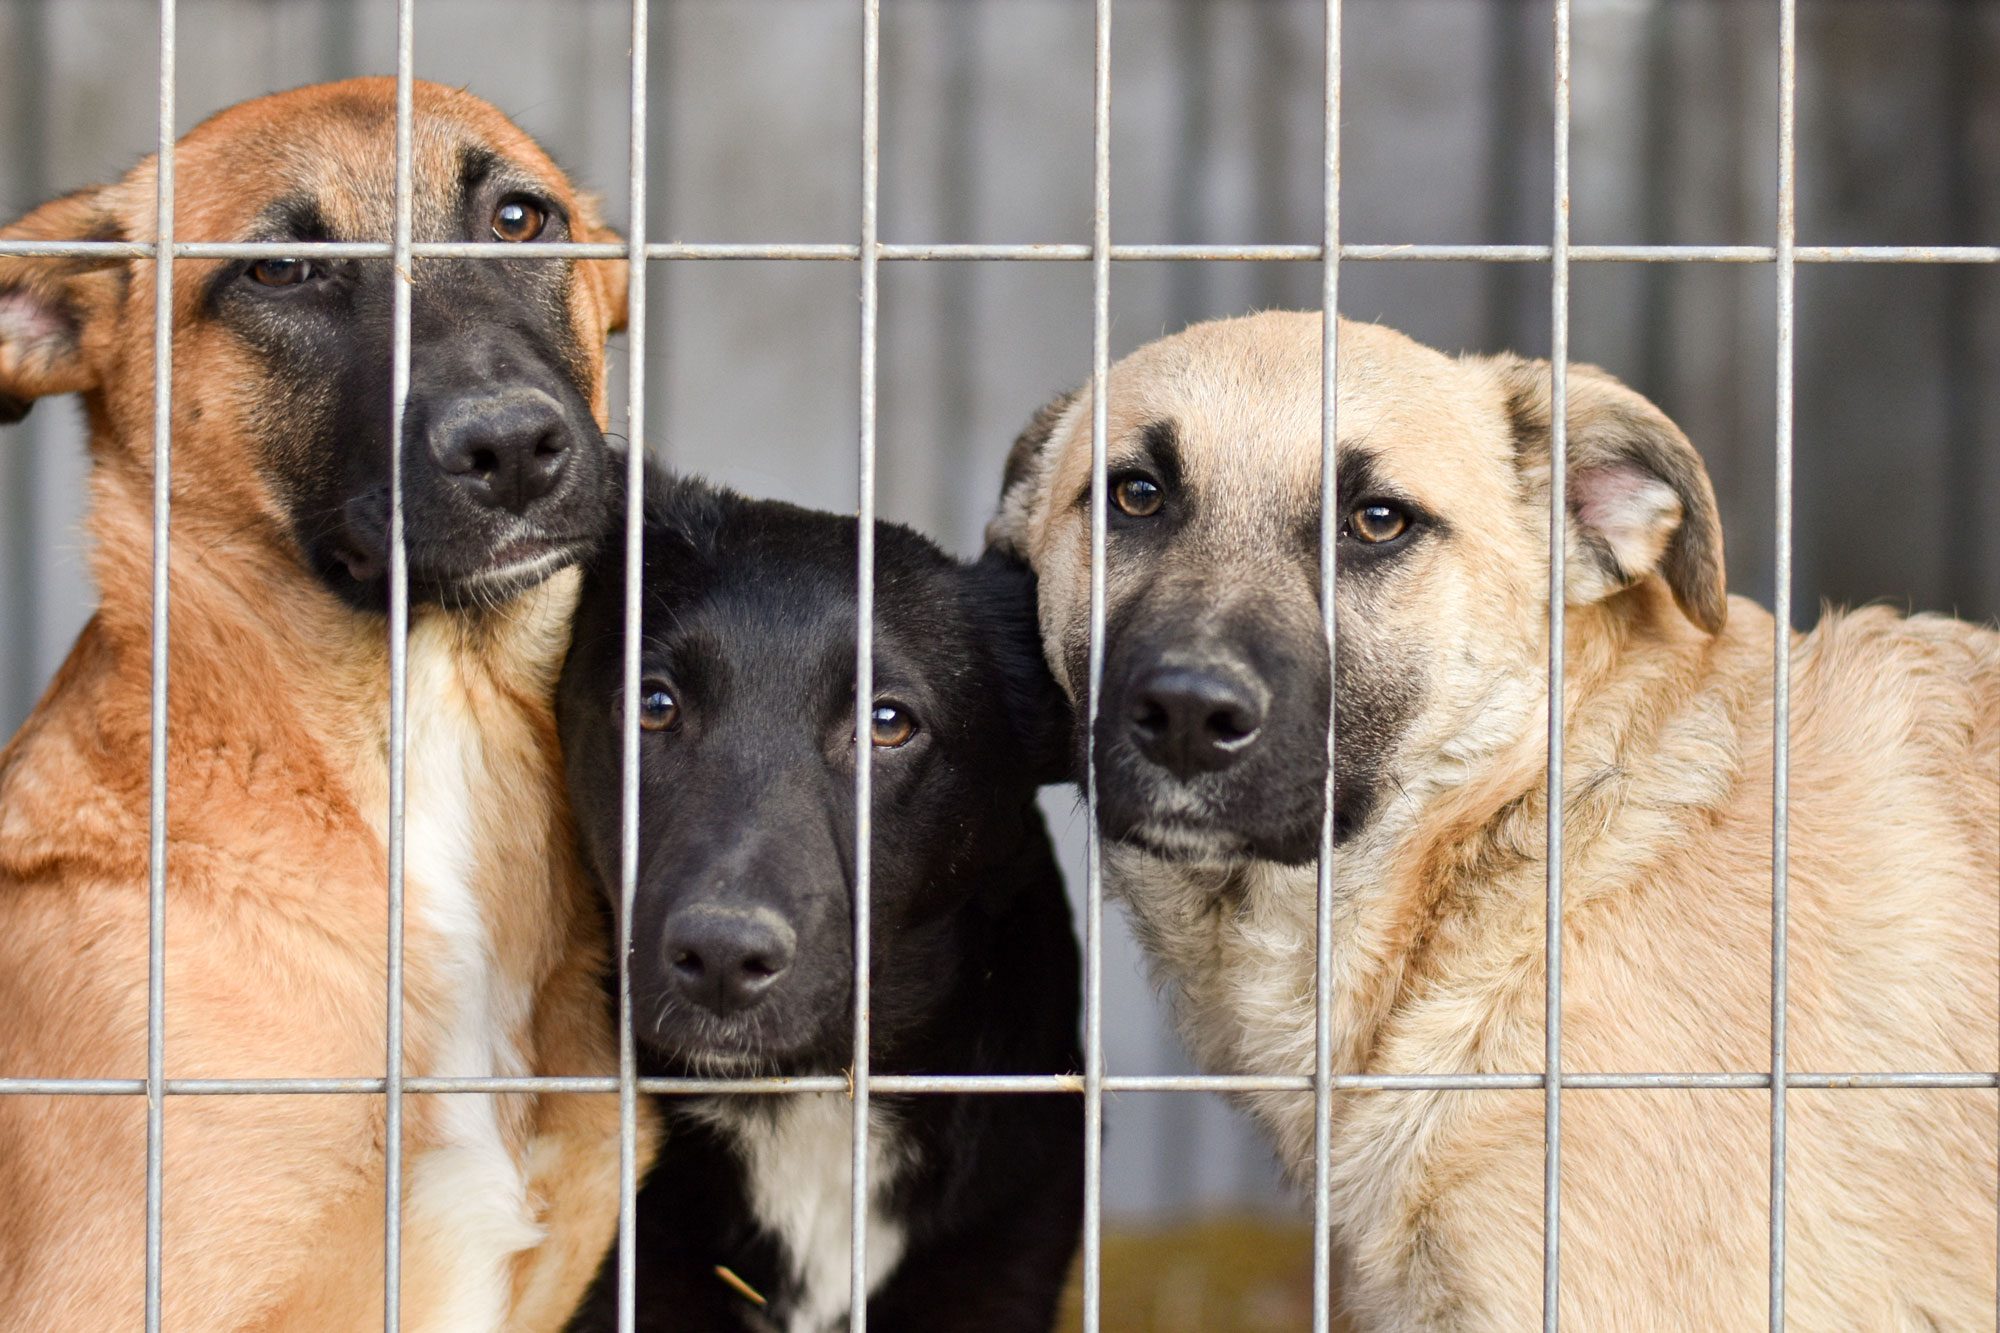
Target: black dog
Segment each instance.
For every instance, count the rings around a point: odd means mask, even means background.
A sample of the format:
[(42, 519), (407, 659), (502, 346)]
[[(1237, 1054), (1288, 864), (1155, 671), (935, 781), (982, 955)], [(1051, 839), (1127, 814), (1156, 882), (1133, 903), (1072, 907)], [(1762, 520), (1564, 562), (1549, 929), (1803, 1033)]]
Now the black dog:
[[(655, 475), (646, 494), (640, 863), (633, 918), (634, 1021), (645, 1073), (719, 1076), (837, 1074), (851, 1062), (856, 521)], [(1078, 1069), (1078, 959), (1067, 900), (1035, 799), (1038, 784), (1063, 778), (1069, 717), (1039, 652), (1031, 576), (997, 557), (964, 566), (907, 528), (877, 525), (872, 874), (871, 1068), (896, 1073), (1052, 1073)], [(1081, 1105), (1070, 1095), (918, 1095), (872, 1097), (869, 1325), (877, 1330), (1045, 1330), (1081, 1229)], [(851, 1104), (842, 1094), (662, 1097), (667, 1143), (640, 1193), (636, 1272), (640, 1328), (822, 1330), (847, 1317), (850, 1290)], [(607, 887), (618, 884), (623, 538), (591, 568), (558, 703), (571, 795), (586, 855)], [(571, 1328), (615, 1328), (613, 1260)]]

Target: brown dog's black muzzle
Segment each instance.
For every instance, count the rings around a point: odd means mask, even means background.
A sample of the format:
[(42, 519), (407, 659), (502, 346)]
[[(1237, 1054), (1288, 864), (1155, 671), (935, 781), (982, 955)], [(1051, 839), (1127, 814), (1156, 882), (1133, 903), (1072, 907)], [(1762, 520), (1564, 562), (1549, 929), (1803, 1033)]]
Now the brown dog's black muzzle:
[(524, 515), (530, 506), (555, 490), (571, 457), (572, 428), (556, 398), (542, 389), (519, 385), (498, 393), (458, 395), (434, 409), (424, 439), (432, 463), (476, 506)]
[(489, 607), (532, 585), (593, 547), (608, 518), (609, 450), (590, 406), (596, 387), (568, 311), (569, 281), (559, 267), (545, 264), (424, 265), (411, 302), (407, 393), (400, 437), (390, 446), (394, 292), (388, 265), (363, 261), (335, 273), (283, 306), (261, 298), (233, 315), (268, 357), (282, 385), (329, 384), (330, 388), (273, 413), (299, 431), (272, 439), (266, 450), (308, 564), (332, 591), (358, 609), (386, 607), (392, 454), (399, 454), (411, 601)]

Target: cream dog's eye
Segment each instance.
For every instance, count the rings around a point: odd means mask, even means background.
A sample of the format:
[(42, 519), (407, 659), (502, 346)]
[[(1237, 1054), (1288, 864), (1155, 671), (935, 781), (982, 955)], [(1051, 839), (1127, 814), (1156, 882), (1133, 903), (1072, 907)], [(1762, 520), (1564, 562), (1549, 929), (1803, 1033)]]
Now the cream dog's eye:
[(1350, 514), (1347, 525), (1348, 534), (1367, 544), (1380, 544), (1395, 540), (1409, 529), (1411, 520), (1407, 512), (1392, 504), (1377, 502), (1360, 506)]
[(1114, 501), (1120, 511), (1129, 516), (1137, 518), (1151, 517), (1161, 509), (1164, 498), (1164, 490), (1156, 480), (1144, 474), (1133, 473), (1114, 479), (1112, 494)]

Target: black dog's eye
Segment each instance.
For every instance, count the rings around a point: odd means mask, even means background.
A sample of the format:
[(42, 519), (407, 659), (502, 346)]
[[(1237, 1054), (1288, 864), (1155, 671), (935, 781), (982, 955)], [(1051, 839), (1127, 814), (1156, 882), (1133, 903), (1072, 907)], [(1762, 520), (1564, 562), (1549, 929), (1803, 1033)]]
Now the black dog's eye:
[(533, 200), (521, 197), (512, 197), (501, 201), (494, 213), (491, 226), (494, 237), (505, 242), (527, 242), (536, 239), (546, 227), (548, 213)]
[(1163, 505), (1164, 489), (1154, 478), (1142, 473), (1128, 473), (1114, 478), (1112, 494), (1114, 502), (1119, 510), (1130, 517), (1143, 518), (1156, 514)]
[(916, 733), (917, 725), (913, 714), (905, 707), (891, 701), (879, 701), (874, 708), (871, 717), (871, 739), (876, 748), (894, 749), (906, 744)]
[(318, 276), (318, 268), (312, 261), (299, 259), (277, 258), (258, 261), (247, 270), (247, 276), (259, 284), (268, 287), (287, 287), (300, 285)]
[(1367, 544), (1381, 544), (1393, 541), (1407, 532), (1412, 522), (1410, 515), (1400, 507), (1384, 502), (1370, 502), (1357, 507), (1350, 515), (1346, 526), (1349, 535)]
[(642, 684), (639, 720), (643, 730), (655, 732), (671, 731), (678, 726), (680, 719), (680, 707), (665, 683), (650, 679)]

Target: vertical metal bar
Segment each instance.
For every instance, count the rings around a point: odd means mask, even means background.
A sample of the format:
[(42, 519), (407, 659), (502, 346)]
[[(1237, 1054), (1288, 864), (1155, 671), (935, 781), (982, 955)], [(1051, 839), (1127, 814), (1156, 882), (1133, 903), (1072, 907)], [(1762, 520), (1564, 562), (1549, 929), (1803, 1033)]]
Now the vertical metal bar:
[(1559, 1326), (1563, 831), (1563, 763), (1565, 656), (1567, 394), (1571, 100), (1570, 95), (1570, 2), (1557, 0), (1554, 9), (1554, 117), (1551, 270), (1551, 343), (1549, 567), (1547, 878), (1545, 937), (1545, 1113), (1543, 1327), (1551, 1333)]
[(860, 304), (857, 572), (855, 815), (854, 983), (851, 1213), (850, 1329), (858, 1333), (866, 1328), (870, 1037), (873, 708), (874, 556), (878, 318), (878, 228), (880, 133), (880, 0), (862, 0), (862, 77), (859, 258)]
[(167, 746), (169, 535), (171, 497), (173, 254), (175, 194), (176, 0), (161, 0), (159, 14), (158, 153), (156, 160), (156, 226), (154, 323), (153, 520), (150, 698), (146, 1176), (144, 1320), (147, 1333), (158, 1333), (161, 1321), (164, 1114), (165, 900), (167, 865)]
[[(1484, 153), (1489, 182), (1484, 224), (1490, 237), (1512, 236), (1528, 211), (1527, 162), (1534, 90), (1529, 86), (1534, 28), (1528, 6), (1501, 4), (1486, 6), (1487, 26), (1482, 37), (1487, 49), (1486, 79), (1492, 90)], [(1495, 263), (1479, 266), (1484, 288), (1484, 342), (1497, 349), (1521, 343), (1522, 322), (1517, 313), (1528, 308), (1523, 296), (1531, 277), (1519, 264)]]
[[(955, 238), (975, 235), (982, 208), (977, 186), (985, 170), (979, 135), (988, 115), (982, 80), (986, 64), (985, 16), (979, 9), (968, 9), (940, 34), (945, 53), (942, 77), (953, 93), (938, 110), (939, 128), (935, 167), (938, 234)], [(970, 264), (947, 264), (936, 276), (938, 298), (928, 338), (937, 386), (937, 418), (942, 422), (973, 421), (977, 410), (976, 381), (984, 367), (978, 321), (980, 285), (989, 271)], [(949, 488), (949, 508), (933, 512), (945, 532), (981, 531), (990, 506), (989, 498), (972, 488)], [(954, 447), (947, 467), (955, 474), (970, 474), (983, 467), (981, 444), (968, 432)]]
[(1326, 0), (1324, 17), (1322, 283), (1322, 420), (1320, 497), (1320, 605), (1330, 679), (1316, 909), (1315, 1028), (1313, 1333), (1328, 1333), (1332, 1318), (1330, 1167), (1333, 1093), (1332, 1064), (1332, 1011), (1334, 852), (1337, 735), (1335, 695), (1331, 685), (1337, 634), (1336, 596), (1338, 400), (1338, 313), (1341, 68), (1341, 0)]
[(1776, 395), (1774, 561), (1772, 877), (1770, 1205), (1769, 1232), (1769, 1317), (1772, 1330), (1783, 1328), (1786, 1224), (1787, 921), (1789, 742), (1789, 672), (1792, 575), (1793, 406), (1796, 185), (1795, 175), (1796, 25), (1795, 0), (1780, 0), (1776, 289)]
[(1083, 1241), (1083, 1333), (1099, 1333), (1102, 1311), (1102, 1167), (1104, 1053), (1102, 1026), (1102, 986), (1103, 848), (1099, 821), (1095, 743), (1103, 682), (1106, 631), (1107, 433), (1111, 229), (1110, 224), (1110, 152), (1111, 0), (1094, 0), (1093, 162), (1090, 552), (1085, 788), (1088, 818), (1085, 929), (1085, 1187)]
[[(1216, 112), (1217, 24), (1226, 20), (1211, 0), (1174, 0), (1174, 45), (1170, 58), (1176, 71), (1173, 122), (1167, 133), (1178, 177), (1199, 180), (1214, 173), (1215, 133), (1220, 120)], [(1203, 317), (1210, 273), (1207, 264), (1173, 264), (1168, 270), (1164, 313), (1167, 326), (1181, 328)], [(1199, 189), (1172, 190), (1165, 217), (1170, 241), (1192, 243), (1208, 236), (1208, 196)], [(1198, 1107), (1187, 1106), (1183, 1132), (1172, 1134), (1166, 1147), (1169, 1154), (1185, 1153), (1188, 1144), (1196, 1133)], [(1181, 1175), (1185, 1161), (1169, 1156), (1174, 1175)], [(1183, 1128), (1169, 1120), (1170, 1128)]]
[[(1940, 273), (1937, 342), (1944, 394), (1941, 437), (1945, 442), (1946, 509), (1943, 525), (1942, 602), (1957, 609), (1977, 605), (1990, 567), (2000, 569), (2000, 557), (1982, 561), (1982, 549), (1990, 538), (1990, 524), (1983, 520), (1991, 492), (1982, 482), (1982, 462), (1988, 455), (1981, 428), (1982, 366), (1986, 364), (1980, 333), (1981, 302), (1976, 284)], [(1981, 231), (1981, 180), (1990, 178), (1990, 151), (1975, 129), (1988, 94), (1980, 76), (1992, 46), (1981, 46), (1980, 33), (1986, 17), (1976, 5), (1950, 6), (1939, 29), (1935, 47), (1941, 70), (1944, 157), (1941, 168), (1943, 190), (1942, 233), (1952, 241), (1970, 240)]]
[(400, 1323), (401, 1198), (402, 1194), (404, 901), (407, 706), (408, 577), (403, 504), (402, 439), (410, 375), (410, 337), (413, 273), (411, 253), (413, 203), (413, 53), (415, 0), (398, 0), (395, 130), (394, 218), (392, 244), (393, 292), (388, 614), (390, 693), (387, 863), (388, 955), (385, 1088), (384, 1319), (385, 1333), (395, 1333)]
[(631, 964), (632, 938), (631, 918), (635, 896), (639, 848), (639, 699), (643, 586), (643, 503), (645, 446), (646, 282), (649, 0), (632, 0), (630, 46), (627, 295), (628, 384), (622, 682), (620, 870), (617, 922), (619, 1082), (619, 1219), (615, 1297), (619, 1333), (631, 1333), (636, 1324), (636, 1197), (637, 1073), (633, 1021)]
[[(23, 432), (19, 446), (0, 450), (0, 543), (9, 549), (0, 558), (0, 565), (17, 572), (6, 589), (4, 623), (0, 623), (0, 640), (20, 655), (0, 690), (0, 730), (28, 716), (40, 692), (39, 671), (44, 581), (53, 582), (47, 555), (53, 544), (38, 503), (45, 435), (31, 429)], [(8, 124), (23, 127), (13, 182), (24, 199), (44, 199), (53, 193), (49, 180), (50, 135), (40, 111), (51, 103), (49, 15), (44, 6), (29, 6), (16, 10), (16, 45), (9, 53), (10, 79), (4, 113)]]

